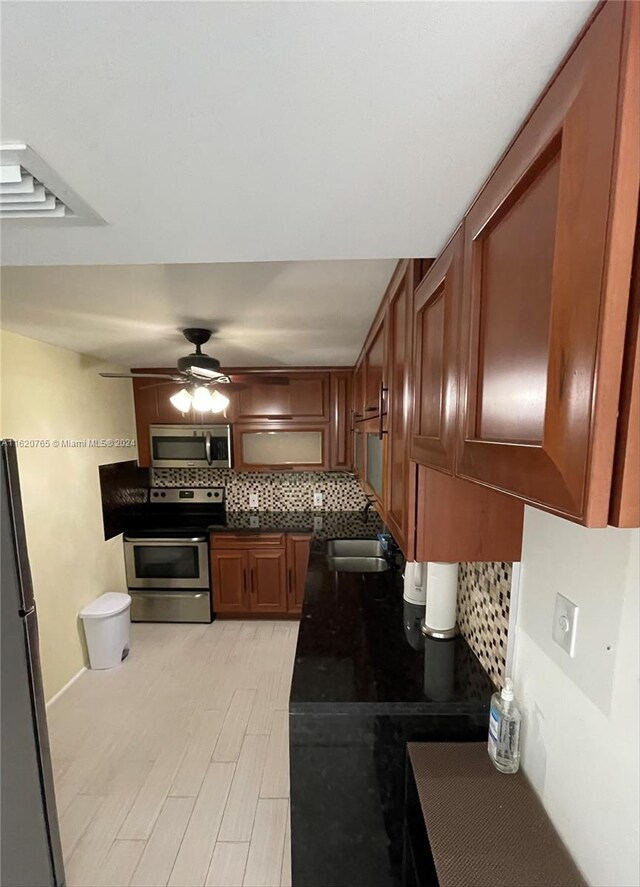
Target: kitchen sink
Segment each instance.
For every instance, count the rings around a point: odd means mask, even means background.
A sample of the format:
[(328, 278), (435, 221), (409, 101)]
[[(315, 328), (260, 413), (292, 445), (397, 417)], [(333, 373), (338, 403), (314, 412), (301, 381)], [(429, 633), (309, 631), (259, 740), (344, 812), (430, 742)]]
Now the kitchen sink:
[(380, 557), (338, 556), (327, 556), (329, 568), (337, 572), (362, 573), (372, 573), (383, 572), (389, 570), (389, 564), (385, 559)]
[(340, 572), (361, 573), (383, 572), (389, 570), (389, 565), (383, 556), (383, 547), (377, 540), (365, 539), (330, 540), (327, 545), (327, 561), (330, 569)]
[(339, 539), (329, 541), (327, 545), (327, 553), (329, 557), (340, 558), (352, 558), (379, 559), (384, 557), (384, 549), (379, 541), (370, 539)]

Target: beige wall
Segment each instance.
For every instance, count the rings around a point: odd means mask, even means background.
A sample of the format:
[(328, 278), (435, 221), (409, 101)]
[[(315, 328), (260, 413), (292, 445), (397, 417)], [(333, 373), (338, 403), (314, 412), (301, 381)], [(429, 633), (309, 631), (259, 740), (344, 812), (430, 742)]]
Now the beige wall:
[[(136, 448), (49, 448), (19, 448), (18, 456), (29, 554), (38, 611), (45, 694), (48, 700), (85, 665), (82, 634), (76, 615), (83, 605), (105, 592), (126, 590), (121, 536), (104, 542), (98, 468), (100, 464), (136, 458)], [(135, 438), (131, 383), (124, 381), (103, 380), (97, 371), (106, 367), (91, 357), (3, 331), (0, 335), (0, 436), (18, 439), (71, 440)]]
[[(525, 711), (522, 754), (522, 764), (574, 859), (591, 885), (621, 887), (640, 883), (638, 836), (639, 831), (640, 741), (639, 714), (640, 585), (639, 570), (640, 530), (587, 529), (532, 508), (526, 507), (514, 671), (516, 693)], [(579, 606), (574, 658), (570, 657), (551, 639), (555, 599), (558, 591)]]

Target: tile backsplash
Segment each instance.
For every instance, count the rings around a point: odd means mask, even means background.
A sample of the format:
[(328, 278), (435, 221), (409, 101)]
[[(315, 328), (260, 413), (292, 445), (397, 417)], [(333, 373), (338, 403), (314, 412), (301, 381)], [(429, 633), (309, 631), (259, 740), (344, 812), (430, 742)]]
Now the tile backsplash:
[[(206, 487), (225, 486), (227, 511), (245, 511), (250, 509), (249, 494), (258, 494), (257, 509), (261, 511), (349, 511), (362, 509), (368, 500), (354, 476), (341, 472), (288, 471), (284, 472), (237, 472), (231, 469), (171, 468), (152, 470), (151, 485), (155, 487)], [(314, 495), (321, 492), (323, 501), (321, 506), (314, 506)]]
[(512, 564), (507, 562), (469, 562), (460, 564), (458, 583), (458, 623), (462, 633), (496, 686), (502, 686), (505, 675), (512, 575)]

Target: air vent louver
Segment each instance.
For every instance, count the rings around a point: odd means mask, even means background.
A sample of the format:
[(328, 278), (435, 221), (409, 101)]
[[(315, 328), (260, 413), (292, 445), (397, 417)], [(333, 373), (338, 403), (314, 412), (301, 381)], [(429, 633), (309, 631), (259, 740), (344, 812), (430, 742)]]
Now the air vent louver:
[(61, 180), (30, 147), (22, 144), (0, 146), (0, 220), (19, 220), (23, 223), (37, 220), (56, 219), (73, 224), (101, 224), (105, 222)]

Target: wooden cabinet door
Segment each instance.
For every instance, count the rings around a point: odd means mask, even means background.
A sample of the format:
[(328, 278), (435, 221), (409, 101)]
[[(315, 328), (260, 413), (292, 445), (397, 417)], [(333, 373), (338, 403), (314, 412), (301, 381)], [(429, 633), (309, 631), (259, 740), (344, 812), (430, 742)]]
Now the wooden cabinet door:
[(463, 234), (461, 227), (427, 273), (414, 295), (413, 416), (410, 453), (411, 459), (420, 464), (453, 473), (456, 439), (459, 306), (461, 301)]
[[(267, 420), (309, 422), (329, 421), (330, 381), (329, 373), (319, 372), (302, 372), (292, 371), (286, 373), (289, 383), (285, 385), (271, 384), (267, 381), (252, 382), (250, 372), (245, 375), (233, 373), (233, 380), (245, 383), (248, 387), (237, 394), (235, 400), (234, 421), (243, 422), (253, 422)], [(261, 372), (260, 376), (263, 380), (267, 374)]]
[(384, 394), (385, 338), (386, 328), (383, 316), (374, 330), (369, 343), (366, 348), (364, 360), (365, 364), (365, 379), (364, 418), (368, 419), (385, 411)]
[(350, 469), (352, 464), (351, 451), (351, 384), (352, 374), (348, 371), (343, 372), (332, 372), (331, 377), (331, 412), (330, 469)]
[(593, 527), (607, 524), (638, 191), (637, 38), (634, 46), (628, 31), (639, 12), (637, 3), (605, 3), (572, 55), (549, 88), (471, 208), (465, 220), (462, 419), (456, 470), (461, 476), (516, 495), (546, 509)]
[(287, 599), (288, 603), (287, 610), (291, 613), (300, 613), (302, 609), (310, 552), (311, 536), (307, 534), (288, 534), (287, 539), (286, 555), (287, 559)]
[(354, 423), (363, 419), (364, 415), (365, 383), (365, 360), (363, 356), (355, 368), (353, 376), (352, 401), (352, 415)]
[(233, 430), (234, 466), (237, 470), (324, 470), (328, 468), (330, 455), (329, 424), (316, 425), (292, 423), (263, 423), (252, 424), (239, 423)]
[(249, 564), (250, 612), (255, 613), (263, 612), (274, 613), (282, 613), (287, 611), (287, 592), (286, 549), (256, 549), (248, 552)]
[(386, 480), (384, 487), (384, 518), (395, 539), (407, 558), (413, 559), (414, 501), (415, 475), (409, 464), (409, 436), (411, 407), (410, 392), (410, 373), (412, 348), (413, 262), (404, 261), (399, 264), (390, 286), (386, 319), (388, 331), (388, 353), (387, 364), (389, 391), (388, 398)]
[(239, 550), (212, 550), (211, 555), (211, 566), (213, 609), (215, 613), (245, 613), (249, 611), (249, 565), (247, 552)]

